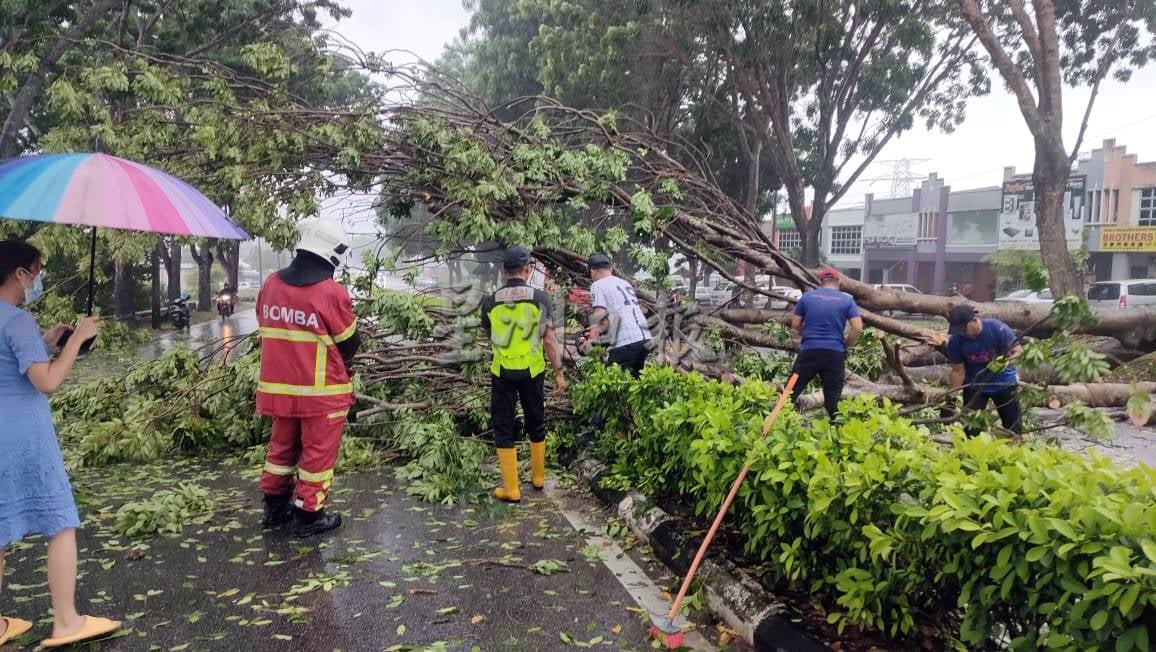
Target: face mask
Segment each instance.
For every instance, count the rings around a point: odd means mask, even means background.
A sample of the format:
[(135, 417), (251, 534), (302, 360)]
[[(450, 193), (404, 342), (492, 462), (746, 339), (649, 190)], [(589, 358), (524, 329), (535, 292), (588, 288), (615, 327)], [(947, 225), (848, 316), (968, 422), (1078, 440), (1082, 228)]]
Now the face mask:
[(36, 302), (44, 294), (43, 279), (43, 273), (40, 273), (35, 276), (32, 287), (24, 287), (22, 282), (21, 284), (24, 289), (24, 301), (25, 305), (30, 305)]

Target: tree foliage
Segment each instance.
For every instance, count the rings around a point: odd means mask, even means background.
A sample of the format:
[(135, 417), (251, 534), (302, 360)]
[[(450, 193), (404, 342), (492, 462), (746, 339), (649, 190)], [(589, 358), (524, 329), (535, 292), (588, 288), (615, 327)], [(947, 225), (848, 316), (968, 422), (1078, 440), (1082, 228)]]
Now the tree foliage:
[[(373, 116), (380, 93), (357, 68), (357, 63), (330, 52), (319, 30), (318, 10), (339, 18), (345, 12), (335, 4), (281, 0), (235, 1), (225, 3), (202, 1), (175, 3), (126, 2), (122, 12), (104, 12), (78, 36), (71, 32), (80, 25), (33, 2), (12, 16), (13, 25), (27, 24), (29, 30), (6, 42), (0, 58), (0, 83), (21, 93), (41, 74), (44, 84), (23, 131), (8, 139), (6, 146), (26, 151), (90, 151), (98, 141), (104, 151), (164, 169), (201, 189), (249, 232), (285, 249), (295, 240), (295, 218), (317, 213), (317, 198), (342, 187), (368, 184), (372, 176), (358, 171), (361, 154), (377, 146), (380, 129)], [(141, 262), (159, 241), (156, 235), (119, 232), (101, 232), (100, 256), (127, 262)], [(71, 227), (45, 226), (36, 235), (48, 248), (81, 257), (87, 249)], [(55, 38), (65, 46), (59, 67), (46, 58), (42, 43)], [(17, 105), (9, 104), (7, 119), (16, 119)], [(313, 156), (323, 147), (327, 158)], [(25, 228), (8, 224), (1, 229)]]

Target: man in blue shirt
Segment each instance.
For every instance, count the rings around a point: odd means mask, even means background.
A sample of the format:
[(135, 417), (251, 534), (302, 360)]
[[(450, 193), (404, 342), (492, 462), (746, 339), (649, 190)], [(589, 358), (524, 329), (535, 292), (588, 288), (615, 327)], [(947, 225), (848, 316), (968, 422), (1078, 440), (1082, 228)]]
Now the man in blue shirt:
[[(946, 356), (951, 364), (950, 387), (953, 391), (961, 389), (965, 410), (986, 409), (989, 399), (994, 402), (1004, 428), (1015, 433), (1022, 433), (1022, 412), (1017, 393), (1018, 379), (1016, 369), (1008, 362), (1021, 352), (1014, 331), (1004, 323), (996, 319), (980, 319), (974, 306), (964, 304), (950, 309), (948, 317), (950, 338), (947, 345)], [(974, 436), (977, 432), (969, 429), (968, 434)]]
[[(856, 342), (863, 328), (859, 309), (851, 296), (839, 290), (840, 273), (832, 268), (825, 268), (819, 272), (820, 287), (805, 293), (797, 303), (791, 322), (791, 328), (802, 333), (802, 343), (792, 371), (799, 376), (793, 391), (793, 400), (797, 400), (811, 380), (818, 376), (823, 388), (825, 407), (832, 421), (836, 416), (845, 378), (846, 350)], [(848, 321), (851, 325), (850, 331), (844, 335)]]

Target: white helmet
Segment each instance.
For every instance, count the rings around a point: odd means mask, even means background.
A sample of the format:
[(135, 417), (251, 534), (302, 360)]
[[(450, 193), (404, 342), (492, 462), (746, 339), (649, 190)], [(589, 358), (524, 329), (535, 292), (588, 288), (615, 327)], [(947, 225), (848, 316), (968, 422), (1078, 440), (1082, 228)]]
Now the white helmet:
[(298, 226), (300, 238), (296, 249), (300, 251), (306, 251), (319, 256), (336, 267), (340, 266), (342, 258), (350, 247), (348, 236), (342, 225), (333, 219), (319, 217), (302, 220)]

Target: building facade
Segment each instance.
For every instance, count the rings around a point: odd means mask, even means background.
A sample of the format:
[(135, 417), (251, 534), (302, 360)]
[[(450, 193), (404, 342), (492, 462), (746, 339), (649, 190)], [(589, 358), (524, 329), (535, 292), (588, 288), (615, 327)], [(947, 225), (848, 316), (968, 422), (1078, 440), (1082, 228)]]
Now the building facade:
[(1126, 147), (1116, 145), (1115, 140), (1109, 139), (1078, 164), (1077, 171), (1087, 177), (1086, 203), (1089, 209), (1086, 220), (1086, 243), (1090, 253), (1089, 272), (1098, 280), (1112, 280), (1156, 277), (1156, 162), (1138, 163), (1137, 156), (1126, 152)]
[[(1038, 250), (1032, 177), (1008, 167), (1002, 185), (955, 191), (933, 172), (909, 197), (878, 199), (866, 194), (863, 205), (832, 210), (826, 214), (820, 240), (823, 259), (850, 277), (874, 284), (909, 284), (929, 293), (947, 294), (955, 287), (977, 300), (992, 300), (998, 292), (991, 256), (1002, 250)], [(1106, 140), (1103, 146), (1078, 162), (1070, 177), (1064, 203), (1064, 221), (1071, 249), (1086, 247), (1089, 253), (1088, 280), (1101, 280), (1156, 277), (1156, 162), (1141, 163), (1113, 140)], [(799, 235), (789, 218), (778, 218), (772, 233), (776, 244), (787, 253), (800, 246)]]

